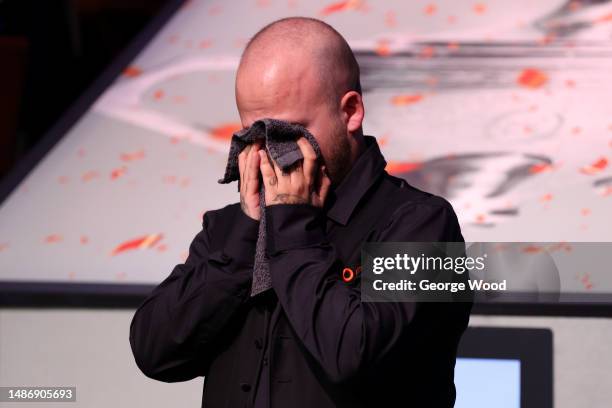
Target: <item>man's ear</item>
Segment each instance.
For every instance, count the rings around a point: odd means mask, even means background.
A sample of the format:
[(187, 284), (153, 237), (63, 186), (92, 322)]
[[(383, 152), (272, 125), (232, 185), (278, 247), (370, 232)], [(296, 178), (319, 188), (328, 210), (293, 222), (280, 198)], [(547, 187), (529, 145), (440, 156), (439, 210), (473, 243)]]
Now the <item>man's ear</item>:
[(340, 106), (343, 116), (343, 118), (349, 132), (356, 132), (360, 128), (361, 128), (365, 112), (364, 111), (364, 107), (361, 95), (355, 91), (350, 91), (345, 94), (341, 100)]

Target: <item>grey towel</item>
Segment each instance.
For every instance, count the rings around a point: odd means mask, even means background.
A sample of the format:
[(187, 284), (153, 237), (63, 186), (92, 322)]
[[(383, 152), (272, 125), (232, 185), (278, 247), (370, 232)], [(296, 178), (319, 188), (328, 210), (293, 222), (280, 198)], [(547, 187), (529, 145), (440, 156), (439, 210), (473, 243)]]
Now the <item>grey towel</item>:
[[(303, 135), (311, 144), (318, 158), (321, 157), (320, 148), (312, 134), (303, 126), (275, 119), (265, 118), (254, 122), (251, 127), (241, 130), (233, 134), (230, 147), (229, 155), (224, 177), (218, 180), (219, 184), (229, 183), (236, 180), (240, 180), (238, 161), (238, 155), (245, 147), (258, 139), (264, 139), (265, 146), (271, 158), (284, 172), (303, 157), (296, 140)], [(271, 283), (268, 261), (265, 255), (266, 242), (265, 207), (265, 190), (262, 182), (259, 193), (261, 214), (255, 257), (251, 293), (251, 297), (271, 288)], [(237, 189), (240, 191), (240, 184)]]

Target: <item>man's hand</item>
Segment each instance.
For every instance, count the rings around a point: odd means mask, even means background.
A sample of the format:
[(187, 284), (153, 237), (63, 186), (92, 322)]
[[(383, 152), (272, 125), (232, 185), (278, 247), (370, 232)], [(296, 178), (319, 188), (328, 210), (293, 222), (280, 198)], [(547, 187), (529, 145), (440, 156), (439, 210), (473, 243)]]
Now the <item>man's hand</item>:
[(265, 184), (265, 195), (266, 205), (285, 204), (300, 204), (304, 203), (319, 207), (323, 207), (331, 182), (325, 171), (325, 165), (317, 165), (317, 158), (313, 148), (304, 137), (300, 137), (297, 142), (304, 158), (303, 161), (299, 161), (291, 171), (285, 173), (269, 158), (264, 150), (259, 151), (260, 170)]
[(259, 178), (260, 172), (260, 162), (258, 153), (263, 145), (261, 139), (250, 145), (246, 146), (238, 156), (239, 161), (240, 183), (240, 201), (241, 207), (245, 214), (254, 219), (259, 220), (261, 216), (261, 212), (259, 204), (259, 189), (260, 182)]

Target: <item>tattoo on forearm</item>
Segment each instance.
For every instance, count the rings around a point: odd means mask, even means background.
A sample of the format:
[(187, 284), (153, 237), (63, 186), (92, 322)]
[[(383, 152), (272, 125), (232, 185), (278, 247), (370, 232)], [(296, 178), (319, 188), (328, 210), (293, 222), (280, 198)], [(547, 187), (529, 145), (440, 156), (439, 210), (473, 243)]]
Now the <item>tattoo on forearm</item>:
[(308, 203), (309, 201), (301, 196), (289, 194), (278, 194), (273, 198), (273, 203), (295, 204), (297, 204)]

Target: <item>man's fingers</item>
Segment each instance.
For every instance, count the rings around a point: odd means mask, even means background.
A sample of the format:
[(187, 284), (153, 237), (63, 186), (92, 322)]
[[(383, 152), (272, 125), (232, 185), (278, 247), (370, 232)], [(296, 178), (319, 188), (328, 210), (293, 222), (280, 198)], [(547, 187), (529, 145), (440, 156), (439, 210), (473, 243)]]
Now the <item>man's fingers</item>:
[(252, 194), (256, 193), (259, 189), (259, 162), (258, 147), (254, 146), (249, 152), (246, 165), (245, 171), (244, 180), (246, 184), (245, 189), (247, 194)]
[(248, 159), (247, 161), (245, 178), (249, 181), (258, 181), (259, 171), (259, 156), (258, 152), (260, 149), (260, 145), (256, 144), (252, 146), (252, 147), (249, 153)]
[(317, 171), (316, 166), (317, 157), (315, 152), (312, 146), (309, 142), (305, 137), (301, 137), (297, 139), (297, 143), (304, 157), (302, 166), (303, 170), (303, 173), (307, 180), (309, 184), (314, 180)]
[(238, 156), (239, 168), (240, 180), (244, 179), (247, 159), (249, 151), (250, 151), (250, 145), (248, 145), (240, 152)]
[(260, 168), (265, 185), (275, 187), (278, 181), (276, 173), (267, 155), (265, 150), (261, 150), (258, 152), (260, 160)]

